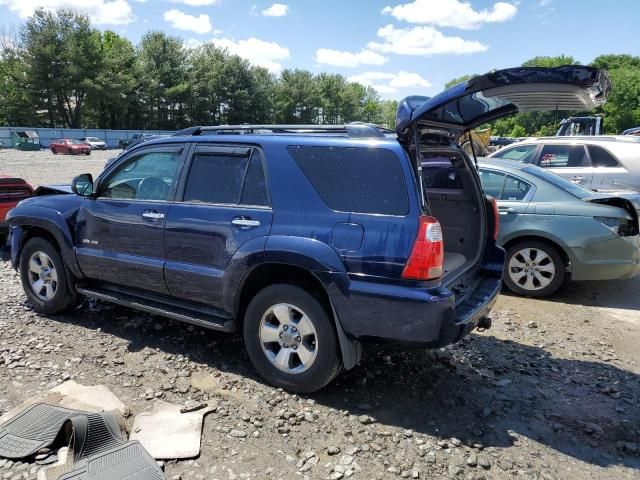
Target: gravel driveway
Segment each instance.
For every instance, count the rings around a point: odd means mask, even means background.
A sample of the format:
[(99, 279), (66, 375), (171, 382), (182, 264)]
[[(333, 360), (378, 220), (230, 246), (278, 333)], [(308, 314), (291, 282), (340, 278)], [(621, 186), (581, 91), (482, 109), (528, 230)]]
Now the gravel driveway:
[[(501, 295), (494, 311), (492, 329), (473, 334), (458, 345), (433, 352), (387, 345), (366, 345), (363, 363), (317, 394), (301, 397), (264, 385), (250, 365), (239, 336), (230, 336), (88, 300), (70, 315), (46, 317), (35, 314), (25, 302), (18, 276), (5, 264), (0, 264), (0, 414), (68, 378), (86, 384), (105, 384), (136, 413), (150, 409), (155, 397), (180, 405), (189, 399), (210, 402), (218, 407), (205, 420), (200, 458), (164, 464), (168, 479), (370, 479), (415, 478), (640, 479), (640, 284), (640, 280), (570, 285), (549, 301)], [(34, 184), (64, 182), (80, 172), (98, 173), (111, 152), (96, 152), (90, 157), (56, 157), (46, 152), (30, 154), (5, 150), (0, 151), (0, 173), (24, 176)], [(0, 461), (0, 479), (35, 479), (37, 466)]]

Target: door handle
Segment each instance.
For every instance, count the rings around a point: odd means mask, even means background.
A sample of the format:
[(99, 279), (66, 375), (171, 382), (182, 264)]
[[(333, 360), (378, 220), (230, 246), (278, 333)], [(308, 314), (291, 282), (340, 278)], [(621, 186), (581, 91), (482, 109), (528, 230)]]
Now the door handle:
[(248, 228), (256, 227), (260, 226), (261, 222), (257, 220), (253, 220), (247, 217), (234, 217), (231, 222), (233, 225), (238, 226), (245, 229)]
[(510, 207), (500, 207), (499, 205), (498, 209), (500, 214), (515, 213), (516, 213), (516, 210), (514, 208)]
[(165, 219), (165, 214), (157, 212), (158, 211), (152, 210), (146, 210), (142, 213), (142, 217), (145, 218), (155, 220)]
[(575, 176), (571, 178), (571, 181), (575, 182), (579, 182), (583, 180), (585, 178), (581, 176)]

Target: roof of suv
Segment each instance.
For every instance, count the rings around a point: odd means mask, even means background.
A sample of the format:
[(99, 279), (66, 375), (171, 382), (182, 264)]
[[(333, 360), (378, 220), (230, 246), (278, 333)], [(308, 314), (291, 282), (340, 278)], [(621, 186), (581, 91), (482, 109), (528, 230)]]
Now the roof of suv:
[(346, 125), (247, 125), (208, 127), (192, 127), (178, 132), (171, 136), (151, 140), (144, 142), (145, 146), (173, 143), (195, 142), (202, 143), (227, 143), (262, 144), (266, 143), (308, 145), (353, 147), (358, 146), (382, 146), (399, 148), (399, 144), (396, 133), (384, 128), (368, 124), (350, 124)]

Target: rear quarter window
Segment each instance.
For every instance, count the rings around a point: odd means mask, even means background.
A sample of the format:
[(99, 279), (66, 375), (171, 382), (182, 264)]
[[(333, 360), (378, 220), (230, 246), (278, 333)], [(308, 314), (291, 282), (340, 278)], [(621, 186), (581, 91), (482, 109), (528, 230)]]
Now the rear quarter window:
[(588, 149), (591, 156), (592, 163), (594, 167), (615, 167), (619, 166), (618, 162), (614, 156), (602, 147), (593, 145), (589, 145)]
[(382, 148), (342, 147), (314, 147), (292, 146), (287, 150), (299, 167), (329, 208), (345, 212), (396, 215), (406, 215), (409, 211), (409, 202), (404, 174), (399, 158), (392, 152)]

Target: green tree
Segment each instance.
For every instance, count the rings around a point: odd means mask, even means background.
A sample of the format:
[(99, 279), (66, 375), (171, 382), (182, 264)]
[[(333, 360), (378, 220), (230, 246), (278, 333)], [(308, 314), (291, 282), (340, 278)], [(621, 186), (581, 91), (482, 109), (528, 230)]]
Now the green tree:
[(291, 124), (306, 124), (317, 123), (319, 112), (322, 106), (318, 83), (315, 77), (310, 72), (302, 70), (292, 70), (286, 69), (282, 73), (275, 87), (275, 105), (276, 121), (280, 123)]
[(58, 124), (72, 128), (79, 128), (83, 124), (82, 119), (83, 107), (88, 95), (96, 90), (95, 79), (100, 72), (101, 60), (101, 51), (100, 33), (92, 27), (87, 16), (70, 10), (61, 9), (54, 13), (39, 8), (26, 23), (22, 31), (21, 39), (26, 66), (26, 76), (33, 104), (45, 106), (49, 125), (54, 126)]
[(471, 74), (467, 75), (464, 75), (453, 79), (445, 83), (445, 89), (466, 81), (467, 81), (474, 77), (479, 76), (476, 74)]
[(120, 36), (114, 32), (107, 30), (101, 34), (101, 68), (94, 81), (94, 89), (88, 100), (93, 125), (99, 128), (105, 128), (113, 129), (133, 126), (130, 116), (131, 110), (135, 108), (135, 91), (138, 81), (135, 75), (134, 67), (136, 59), (135, 48), (129, 40)]
[(36, 116), (27, 87), (27, 80), (25, 71), (26, 67), (20, 52), (19, 36), (7, 34), (0, 34), (0, 125), (30, 125)]
[(619, 133), (626, 129), (640, 125), (640, 57), (628, 55), (616, 55), (610, 54), (596, 57), (592, 63), (595, 67), (608, 69), (612, 84), (612, 88), (607, 103), (599, 108), (598, 112), (604, 115), (604, 128), (606, 132)]
[(185, 114), (185, 103), (188, 98), (190, 89), (187, 80), (187, 54), (181, 38), (167, 35), (162, 32), (153, 31), (144, 35), (138, 47), (136, 66), (136, 76), (139, 80), (137, 95), (140, 105), (140, 113), (143, 124), (145, 128), (173, 129), (182, 128), (186, 123)]

